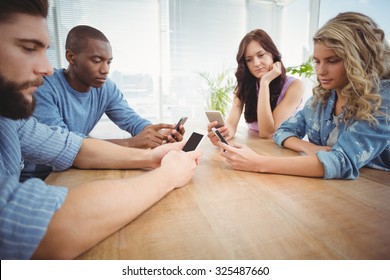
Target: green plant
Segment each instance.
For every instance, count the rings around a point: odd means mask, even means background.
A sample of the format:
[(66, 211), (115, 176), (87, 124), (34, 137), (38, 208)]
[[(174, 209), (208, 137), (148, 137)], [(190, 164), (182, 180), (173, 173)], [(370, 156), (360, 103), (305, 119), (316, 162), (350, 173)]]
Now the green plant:
[(287, 73), (296, 74), (298, 74), (300, 78), (301, 77), (303, 76), (310, 79), (314, 74), (314, 70), (312, 62), (312, 57), (309, 57), (306, 62), (303, 63), (297, 66), (295, 66), (287, 67), (286, 70)]
[(230, 106), (232, 93), (235, 87), (235, 80), (232, 76), (230, 70), (224, 70), (214, 75), (208, 72), (202, 72), (198, 74), (206, 81), (208, 88), (207, 105), (207, 109), (212, 110), (216, 110), (220, 111), (223, 116), (226, 117)]

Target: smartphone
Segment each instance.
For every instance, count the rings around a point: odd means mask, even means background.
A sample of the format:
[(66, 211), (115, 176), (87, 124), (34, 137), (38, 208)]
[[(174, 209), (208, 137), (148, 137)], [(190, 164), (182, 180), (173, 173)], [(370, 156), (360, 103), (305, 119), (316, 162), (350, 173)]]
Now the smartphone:
[[(177, 124), (176, 125), (174, 129), (177, 131), (179, 131), (180, 124), (181, 125), (185, 125), (183, 124), (187, 121), (188, 117), (181, 117)], [(173, 133), (170, 133), (171, 137), (175, 138)]]
[(198, 147), (202, 140), (204, 135), (194, 132), (193, 132), (191, 136), (189, 138), (182, 150), (185, 152), (192, 151), (196, 149)]
[(216, 136), (220, 139), (220, 141), (228, 145), (227, 141), (225, 139), (217, 129), (213, 127), (212, 130)]
[(174, 129), (177, 131), (179, 130), (180, 125), (185, 125), (183, 124), (187, 121), (188, 117), (181, 117), (177, 124), (176, 125)]
[(221, 127), (225, 125), (223, 117), (220, 111), (216, 110), (207, 110), (205, 112), (209, 120), (209, 122), (218, 121), (218, 125), (216, 125), (216, 129), (217, 128)]

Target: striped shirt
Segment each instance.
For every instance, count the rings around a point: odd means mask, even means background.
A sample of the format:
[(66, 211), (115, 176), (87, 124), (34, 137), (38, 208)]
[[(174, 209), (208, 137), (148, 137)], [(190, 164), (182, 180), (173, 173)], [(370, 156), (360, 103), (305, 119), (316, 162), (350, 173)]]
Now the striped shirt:
[(40, 179), (30, 179), (23, 183), (18, 182), (24, 159), (41, 163), (52, 165), (54, 170), (61, 171), (70, 167), (81, 146), (82, 138), (72, 133), (63, 133), (58, 129), (52, 129), (45, 125), (38, 123), (35, 118), (14, 121), (0, 116), (0, 259), (29, 259), (41, 241), (46, 232), (49, 223), (53, 215), (62, 205), (67, 194), (67, 188), (48, 186)]

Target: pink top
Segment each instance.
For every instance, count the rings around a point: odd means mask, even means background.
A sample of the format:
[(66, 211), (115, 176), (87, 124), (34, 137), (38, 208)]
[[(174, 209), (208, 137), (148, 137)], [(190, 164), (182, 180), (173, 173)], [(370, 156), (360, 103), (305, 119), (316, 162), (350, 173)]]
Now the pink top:
[[(292, 82), (296, 80), (296, 78), (290, 76), (286, 76), (286, 80), (283, 87), (281, 91), (281, 93), (277, 101), (276, 105), (278, 105), (281, 101), (285, 95), (286, 92), (288, 87), (292, 84)], [(257, 122), (248, 123), (248, 127), (253, 130), (258, 131), (258, 122), (256, 121)], [(299, 106), (298, 106), (296, 111), (298, 110)]]

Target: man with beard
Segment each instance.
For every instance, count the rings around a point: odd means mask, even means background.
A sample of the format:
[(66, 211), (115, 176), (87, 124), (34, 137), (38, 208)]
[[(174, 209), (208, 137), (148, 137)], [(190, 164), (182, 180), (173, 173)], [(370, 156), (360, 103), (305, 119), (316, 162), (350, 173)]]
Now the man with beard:
[[(49, 128), (30, 116), (34, 109), (34, 93), (41, 84), (44, 76), (53, 74), (53, 70), (45, 55), (50, 41), (47, 26), (48, 0), (1, 0), (0, 5), (0, 33), (2, 37), (0, 44), (0, 237), (0, 259), (59, 258), (73, 258), (85, 251), (132, 220), (172, 190), (184, 185), (191, 179), (200, 156), (199, 152), (187, 153), (181, 152), (182, 143), (167, 144), (152, 150), (143, 150), (124, 147), (96, 139), (85, 139), (75, 134)], [(20, 184), (19, 179), (24, 160), (53, 165), (54, 170), (60, 171), (70, 167), (112, 169), (149, 168), (155, 169), (135, 178), (89, 182), (71, 189), (49, 186), (39, 179), (30, 179)]]

